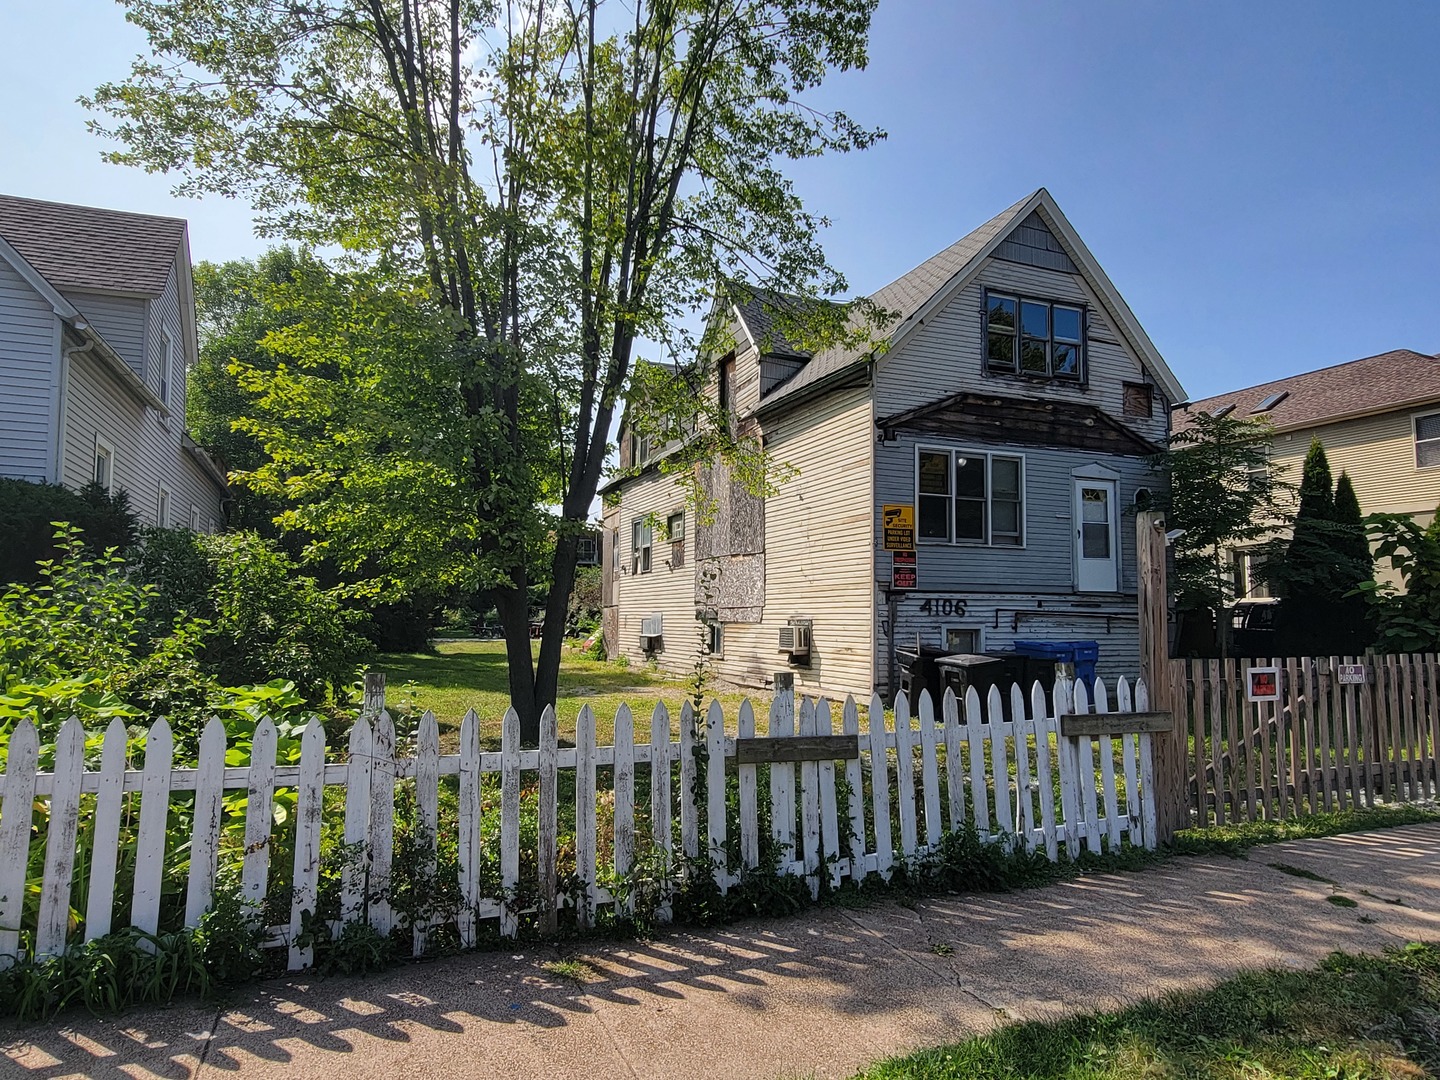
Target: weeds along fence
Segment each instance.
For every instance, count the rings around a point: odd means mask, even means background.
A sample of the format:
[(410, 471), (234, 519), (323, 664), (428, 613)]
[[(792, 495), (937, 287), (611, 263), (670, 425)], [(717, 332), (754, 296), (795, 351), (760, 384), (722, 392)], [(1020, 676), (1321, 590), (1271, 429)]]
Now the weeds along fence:
[(437, 719), (427, 712), (411, 732), (400, 732), (388, 711), (360, 718), (337, 748), (317, 720), (299, 734), (298, 760), (277, 761), (277, 727), (268, 719), (257, 725), (246, 761), (227, 760), (226, 731), (218, 719), (205, 726), (192, 766), (176, 768), (171, 727), (157, 720), (128, 762), (126, 728), (117, 720), (91, 745), (74, 717), (45, 748), (28, 720), (11, 733), (0, 802), (0, 958), (44, 958), (127, 925), (151, 935), (198, 924), (222, 890), (238, 890), (243, 909), (296, 971), (313, 963), (315, 946), (359, 923), (421, 954), (444, 943), (470, 945), (481, 936), (553, 931), (562, 917), (581, 929), (645, 909), (664, 922), (677, 890), (699, 884), (724, 892), (754, 874), (802, 879), (811, 894), (874, 874), (886, 877), (936, 849), (946, 831), (971, 827), (990, 842), (1043, 852), (1052, 860), (1156, 841), (1151, 733), (1167, 719), (1147, 712), (1145, 687), (1118, 682), (1113, 706), (1103, 681), (1090, 692), (1062, 680), (1049, 702), (1042, 688), (958, 700), (947, 691), (937, 715), (927, 694), (914, 713), (903, 695), (889, 717), (877, 696), (867, 709), (778, 695), (760, 735), (751, 703), (741, 704), (732, 737), (718, 703), (699, 714), (686, 704), (674, 740), (670, 713), (657, 704), (644, 733), (624, 705), (614, 719), (614, 746), (596, 746), (595, 712), (581, 708), (574, 747), (560, 745), (554, 710), (544, 713), (538, 748), (522, 748), (515, 711), (504, 714), (495, 751), (473, 710), (460, 725), (458, 753), (441, 755)]
[[(1440, 746), (1440, 657), (1430, 653), (1352, 657), (1302, 657), (1244, 660), (1178, 660), (1172, 662), (1172, 700), (1189, 737), (1189, 798), (1195, 825), (1212, 826), (1433, 798), (1437, 795), (1437, 750)], [(1250, 672), (1257, 667), (1278, 668), (1279, 701), (1255, 703), (1246, 695)], [(1341, 665), (1349, 668), (1342, 684)]]

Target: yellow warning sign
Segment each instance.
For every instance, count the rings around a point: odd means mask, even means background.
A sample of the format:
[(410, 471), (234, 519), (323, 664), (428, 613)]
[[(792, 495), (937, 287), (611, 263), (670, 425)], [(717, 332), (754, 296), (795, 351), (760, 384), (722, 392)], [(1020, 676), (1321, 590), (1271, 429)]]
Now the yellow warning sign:
[(914, 550), (915, 546), (915, 524), (914, 507), (910, 504), (883, 504), (882, 510), (883, 550), (894, 551)]

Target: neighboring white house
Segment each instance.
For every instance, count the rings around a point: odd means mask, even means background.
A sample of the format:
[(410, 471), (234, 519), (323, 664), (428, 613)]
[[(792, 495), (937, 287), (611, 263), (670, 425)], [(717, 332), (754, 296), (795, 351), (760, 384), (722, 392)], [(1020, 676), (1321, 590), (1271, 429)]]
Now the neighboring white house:
[[(687, 522), (686, 493), (660, 465), (672, 447), (654, 447), (622, 429), (619, 474), (605, 486), (605, 631), (610, 652), (681, 674), (703, 653), (718, 680), (741, 685), (773, 685), (780, 673), (806, 693), (859, 694), (896, 689), (896, 649), (972, 654), (1095, 641), (1102, 675), (1134, 674), (1138, 649), (1134, 513), (1157, 481), (1149, 463), (1168, 437), (1170, 406), (1184, 391), (1104, 271), (1044, 189), (1028, 196), (871, 297), (898, 317), (884, 345), (806, 354), (775, 335), (766, 303), (738, 295), (716, 307), (735, 349), (716, 359), (708, 390), (732, 414), (739, 433), (753, 435), (796, 474), (767, 498), (757, 497), (713, 468), (700, 474), (714, 504), (712, 520)], [(912, 521), (911, 550), (887, 551), (885, 517)]]
[(197, 341), (187, 223), (180, 219), (0, 196), (0, 463), (0, 475), (79, 488), (91, 482), (128, 493), (133, 511), (142, 523), (214, 531), (224, 523), (226, 477), (185, 432), (186, 372), (196, 359)]

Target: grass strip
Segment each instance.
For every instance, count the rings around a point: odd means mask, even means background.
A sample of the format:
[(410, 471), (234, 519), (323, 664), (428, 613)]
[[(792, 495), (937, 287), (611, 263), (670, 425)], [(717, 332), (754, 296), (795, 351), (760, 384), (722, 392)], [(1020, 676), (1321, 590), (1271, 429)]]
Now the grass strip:
[(1157, 1080), (1161, 1078), (1209, 1078), (1237, 1080), (1267, 1077), (1361, 1080), (1433, 1076), (1440, 1070), (1440, 949), (1435, 944), (1413, 943), (1378, 956), (1334, 953), (1311, 971), (1274, 970), (1240, 974), (1208, 990), (1174, 993), (1117, 1011), (1090, 1013), (1062, 1020), (1008, 1024), (988, 1034), (879, 1063), (857, 1076), (857, 1080), (1049, 1080)]

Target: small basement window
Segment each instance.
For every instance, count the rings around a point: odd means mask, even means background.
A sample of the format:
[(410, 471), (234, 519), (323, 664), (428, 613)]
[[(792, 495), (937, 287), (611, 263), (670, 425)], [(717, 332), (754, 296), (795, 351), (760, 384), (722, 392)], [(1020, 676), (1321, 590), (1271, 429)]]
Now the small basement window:
[(953, 627), (945, 629), (945, 645), (947, 653), (960, 653), (977, 654), (981, 653), (981, 633), (978, 629), (970, 628), (958, 628)]
[(1416, 464), (1417, 468), (1426, 468), (1440, 465), (1440, 412), (1416, 417), (1414, 421)]

